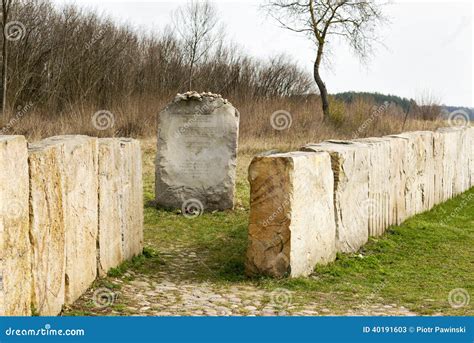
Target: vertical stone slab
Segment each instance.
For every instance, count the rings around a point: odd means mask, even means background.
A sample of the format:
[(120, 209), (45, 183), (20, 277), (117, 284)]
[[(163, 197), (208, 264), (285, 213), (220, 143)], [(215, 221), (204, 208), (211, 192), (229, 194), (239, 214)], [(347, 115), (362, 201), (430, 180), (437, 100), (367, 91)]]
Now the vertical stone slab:
[(125, 224), (122, 234), (124, 244), (123, 247), (124, 258), (129, 259), (135, 256), (141, 255), (143, 251), (143, 227), (144, 223), (143, 212), (143, 203), (142, 156), (140, 142), (136, 140), (124, 138), (120, 140), (120, 144), (123, 156), (129, 156), (128, 158), (124, 158), (124, 162), (122, 172), (124, 179), (123, 183), (124, 187), (127, 191), (124, 195), (124, 203), (128, 206), (124, 206)]
[(468, 145), (469, 151), (469, 175), (470, 187), (474, 187), (474, 127), (470, 127), (468, 128), (467, 129)]
[(143, 247), (143, 193), (142, 170), (140, 141), (124, 138), (119, 139), (99, 139), (99, 209), (98, 270), (100, 275), (105, 275), (109, 269), (116, 267), (125, 259), (129, 259), (142, 253)]
[(159, 206), (182, 209), (188, 201), (197, 204), (204, 210), (222, 210), (234, 208), (234, 200), (237, 148), (239, 119), (239, 113), (229, 102), (218, 95), (207, 93), (199, 94), (195, 92), (190, 92), (183, 95), (179, 94), (158, 116), (158, 136), (156, 166), (156, 200)]
[(438, 166), (441, 162), (442, 171), (441, 173), (442, 177), (437, 177), (436, 185), (441, 185), (441, 194), (438, 194), (439, 202), (443, 202), (448, 200), (454, 196), (454, 189), (456, 164), (459, 135), (456, 130), (451, 130), (447, 128), (437, 130), (437, 135), (439, 135), (439, 139), (435, 146), (435, 152), (437, 155), (436, 160), (438, 160)]
[(449, 163), (446, 159), (445, 154), (445, 146), (447, 143), (447, 135), (440, 132), (433, 132), (433, 149), (434, 171), (434, 204), (440, 204), (447, 199), (447, 191), (446, 187), (447, 179), (448, 175), (445, 174), (446, 169), (444, 164)]
[(469, 159), (470, 155), (470, 146), (469, 148), (470, 139), (468, 129), (467, 127), (462, 127), (460, 131), (460, 141), (458, 149), (458, 162), (456, 171), (455, 188), (455, 193), (460, 194), (466, 191), (470, 188), (470, 163)]
[(466, 127), (453, 127), (445, 130), (455, 131), (457, 134), (457, 147), (456, 151), (457, 161), (455, 170), (454, 189), (453, 188), (454, 195), (458, 195), (462, 193), (468, 189), (470, 181), (469, 174), (469, 151), (468, 147), (469, 139)]
[(357, 143), (345, 141), (331, 141), (318, 144), (310, 144), (300, 149), (304, 151), (325, 152), (330, 154), (331, 158), (332, 168), (334, 175), (334, 199), (336, 226), (336, 245), (337, 251), (344, 252), (355, 252), (368, 241), (368, 223), (370, 212), (370, 207), (368, 195), (369, 193), (368, 185), (369, 179), (369, 151), (367, 146)]
[(446, 193), (445, 201), (467, 190), (468, 186), (469, 175), (468, 142), (468, 137), (466, 129), (459, 127), (447, 127), (438, 129), (438, 132), (445, 137), (444, 157), (445, 161), (445, 171), (447, 175)]
[(54, 316), (60, 313), (65, 300), (65, 271), (66, 261), (64, 216), (62, 202), (64, 192), (62, 186), (60, 160), (63, 159), (61, 145), (49, 145), (44, 142), (29, 145), (30, 191), (30, 235), (32, 259), (33, 292), (32, 303), (36, 314), (44, 316)]
[(58, 164), (60, 170), (65, 237), (66, 253), (65, 282), (65, 304), (70, 304), (83, 294), (96, 278), (97, 274), (97, 258), (96, 254), (98, 230), (98, 144), (97, 139), (85, 136), (57, 136), (46, 139), (40, 143), (44, 145), (59, 146), (61, 153)]
[(388, 168), (390, 175), (390, 208), (391, 212), (390, 219), (391, 217), (390, 225), (400, 225), (407, 217), (407, 213), (405, 200), (406, 178), (405, 170), (407, 161), (406, 157), (407, 153), (407, 140), (387, 136), (382, 138), (384, 138), (388, 140), (390, 144), (390, 163)]
[(421, 186), (422, 197), (423, 201), (423, 211), (428, 211), (432, 209), (435, 205), (435, 192), (434, 185), (435, 187), (434, 175), (435, 171), (434, 148), (434, 133), (430, 131), (418, 131), (419, 137), (422, 142), (422, 151), (424, 151), (424, 158), (422, 168), (423, 182)]
[(121, 264), (123, 261), (122, 232), (124, 224), (123, 217), (123, 199), (122, 176), (121, 174), (123, 162), (119, 141), (115, 139), (99, 139), (98, 161), (99, 179), (98, 183), (99, 187), (99, 217), (98, 240), (98, 273), (100, 277), (106, 275), (107, 271)]
[(246, 271), (249, 275), (263, 274), (278, 277), (289, 276), (294, 277), (307, 275), (311, 273), (315, 265), (319, 263), (323, 264), (334, 260), (336, 254), (335, 243), (336, 228), (334, 219), (333, 190), (334, 182), (330, 158), (327, 153), (293, 152), (293, 153), (258, 156), (253, 159), (249, 169), (249, 181), (251, 185), (251, 204), (249, 226), (249, 244), (247, 252)]
[(0, 136), (0, 316), (26, 316), (31, 314), (31, 258), (29, 236), (29, 193), (27, 144), (24, 136)]
[(405, 167), (405, 173), (407, 177), (405, 194), (407, 215), (409, 217), (428, 210), (432, 208), (434, 204), (434, 166), (433, 133), (428, 131), (418, 131), (416, 132), (410, 132), (392, 136), (407, 140), (407, 157)]
[(388, 227), (396, 221), (393, 215), (393, 208), (395, 207), (392, 195), (393, 193), (393, 183), (396, 179), (394, 175), (395, 171), (392, 166), (391, 151), (390, 140), (385, 138), (366, 138), (354, 140), (360, 143), (366, 144), (369, 148), (369, 199), (367, 205), (365, 206), (369, 221), (369, 236), (379, 236), (383, 234)]
[(404, 196), (403, 198), (405, 203), (404, 208), (405, 215), (405, 219), (415, 215), (417, 210), (417, 208), (421, 208), (421, 204), (416, 203), (418, 199), (417, 196), (417, 178), (416, 161), (417, 159), (415, 146), (416, 144), (415, 136), (403, 134), (397, 135), (392, 135), (388, 137), (395, 139), (403, 140), (406, 147), (406, 151), (404, 159), (403, 167), (404, 167), (403, 173), (404, 177)]

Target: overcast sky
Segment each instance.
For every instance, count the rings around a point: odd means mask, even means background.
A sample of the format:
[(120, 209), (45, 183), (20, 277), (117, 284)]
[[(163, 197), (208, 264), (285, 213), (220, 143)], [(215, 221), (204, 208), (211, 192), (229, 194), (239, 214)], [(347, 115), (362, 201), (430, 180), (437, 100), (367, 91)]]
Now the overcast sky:
[[(326, 67), (323, 72), (326, 83), (331, 93), (353, 90), (360, 91), (374, 91), (418, 99), (424, 94), (429, 93), (445, 104), (474, 107), (473, 100), (473, 5), (471, 1), (395, 1), (387, 7), (386, 12), (392, 23), (381, 31), (385, 47), (379, 47), (376, 54), (367, 65), (362, 65), (346, 46), (336, 46), (331, 56), (330, 67)], [(311, 72), (314, 59), (314, 47), (304, 37), (280, 28), (271, 18), (267, 18), (259, 8), (260, 2), (255, 0), (227, 1), (215, 1), (229, 38), (238, 43), (249, 54), (264, 58), (279, 53), (287, 53), (303, 68)], [(117, 0), (54, 0), (57, 4), (75, 3), (136, 27), (148, 30), (159, 30), (170, 22), (170, 13), (184, 1), (170, 1), (148, 0), (137, 1)]]

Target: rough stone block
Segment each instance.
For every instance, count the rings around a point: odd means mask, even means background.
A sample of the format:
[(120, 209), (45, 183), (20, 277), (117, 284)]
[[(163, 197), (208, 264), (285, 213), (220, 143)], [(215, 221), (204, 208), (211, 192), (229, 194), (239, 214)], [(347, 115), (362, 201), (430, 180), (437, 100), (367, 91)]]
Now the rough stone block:
[(29, 237), (29, 190), (27, 144), (25, 138), (21, 136), (0, 136), (0, 316), (26, 316), (31, 314), (31, 257)]
[(447, 135), (440, 132), (433, 132), (433, 152), (434, 174), (434, 205), (438, 204), (444, 201), (447, 191), (445, 190), (447, 178), (447, 175), (445, 175), (445, 147), (447, 139)]
[(381, 236), (389, 226), (397, 221), (394, 214), (395, 203), (393, 199), (393, 182), (396, 180), (395, 175), (395, 171), (391, 165), (392, 161), (391, 157), (391, 143), (390, 139), (384, 138), (366, 138), (354, 140), (360, 143), (368, 145), (369, 151), (369, 201), (364, 205), (364, 209), (367, 214), (369, 223), (369, 236)]
[(346, 252), (355, 252), (368, 241), (368, 222), (369, 218), (368, 207), (369, 155), (369, 151), (366, 145), (345, 141), (331, 141), (318, 144), (311, 144), (302, 148), (303, 151), (326, 152), (330, 154), (331, 158), (332, 168), (334, 175), (334, 193), (335, 209), (336, 231), (336, 245), (337, 251)]
[(469, 137), (467, 131), (467, 129), (459, 127), (447, 127), (439, 129), (437, 132), (444, 136), (444, 169), (446, 180), (446, 184), (443, 188), (445, 194), (444, 201), (445, 201), (463, 192), (469, 188), (469, 183), (470, 179), (469, 174), (469, 152), (468, 143)]
[(32, 303), (37, 314), (44, 316), (53, 316), (60, 313), (65, 300), (65, 271), (66, 261), (64, 217), (62, 199), (64, 192), (61, 177), (60, 159), (62, 158), (61, 145), (49, 145), (44, 142), (29, 145), (30, 191), (30, 235), (32, 259), (33, 292)]
[(459, 137), (459, 133), (455, 131), (443, 129), (436, 132), (436, 136), (440, 137), (436, 141), (434, 154), (435, 158), (436, 169), (441, 169), (441, 172), (437, 175), (435, 175), (435, 184), (438, 188), (436, 197), (439, 204), (440, 203), (448, 200), (454, 196), (454, 190), (455, 174), (457, 153)]
[(430, 209), (434, 206), (435, 193), (434, 190), (434, 167), (433, 132), (425, 131), (418, 131), (416, 132), (410, 132), (392, 136), (393, 137), (404, 139), (407, 141), (407, 151), (405, 165), (406, 184), (405, 193), (407, 218)]
[(407, 214), (405, 198), (406, 181), (407, 179), (405, 172), (406, 164), (406, 159), (408, 142), (404, 139), (400, 139), (388, 136), (382, 137), (389, 140), (390, 144), (390, 163), (388, 167), (390, 176), (390, 209), (391, 213), (390, 218), (391, 218), (390, 225), (399, 225), (407, 218)]
[(327, 153), (293, 152), (293, 153), (258, 156), (253, 159), (249, 169), (249, 179), (251, 186), (251, 205), (249, 227), (249, 243), (247, 254), (246, 270), (249, 275), (264, 274), (276, 277), (282, 277), (288, 275), (292, 277), (302, 276), (310, 274), (317, 263), (323, 264), (334, 260), (336, 253), (335, 245), (336, 229), (334, 214), (333, 189), (334, 183), (330, 157)]
[(468, 128), (464, 126), (459, 132), (458, 161), (456, 165), (456, 170), (454, 186), (454, 191), (456, 195), (460, 194), (466, 191), (470, 188), (470, 153), (471, 147), (469, 147), (470, 140)]
[(97, 254), (96, 256), (98, 229), (98, 146), (97, 139), (85, 136), (55, 136), (38, 143), (44, 146), (57, 146), (61, 151), (58, 164), (61, 181), (61, 192), (64, 221), (66, 256), (65, 281), (65, 303), (71, 304), (85, 292), (95, 279), (97, 275)]
[(136, 140), (123, 138), (115, 139), (99, 139), (99, 208), (98, 271), (100, 275), (105, 275), (109, 269), (116, 267), (125, 259), (129, 259), (142, 253), (143, 247), (143, 194), (141, 152), (140, 143)]
[(474, 187), (474, 127), (471, 127), (467, 129), (468, 144), (469, 154), (469, 175), (470, 187)]
[(223, 210), (233, 208), (234, 204), (237, 146), (239, 121), (239, 112), (226, 100), (219, 96), (206, 93), (200, 94), (192, 92), (180, 95), (159, 114), (158, 123), (158, 136), (156, 166), (156, 198), (158, 205), (167, 208), (176, 208), (186, 210), (186, 203), (191, 202), (199, 204), (200, 210)]

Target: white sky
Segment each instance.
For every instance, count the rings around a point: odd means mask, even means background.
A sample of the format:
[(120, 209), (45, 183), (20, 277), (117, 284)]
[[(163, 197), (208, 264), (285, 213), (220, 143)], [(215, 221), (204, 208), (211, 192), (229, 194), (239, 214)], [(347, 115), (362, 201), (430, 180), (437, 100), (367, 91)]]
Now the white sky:
[[(346, 46), (336, 46), (331, 56), (330, 67), (323, 70), (323, 77), (331, 93), (354, 90), (359, 91), (374, 91), (417, 99), (428, 92), (444, 104), (474, 107), (473, 100), (473, 3), (469, 1), (397, 1), (388, 6), (386, 12), (391, 19), (391, 24), (382, 30), (383, 42), (387, 46), (378, 48), (376, 54), (367, 65), (361, 65)], [(259, 10), (260, 1), (239, 0), (220, 1), (215, 1), (219, 10), (221, 19), (226, 26), (227, 36), (243, 47), (248, 54), (264, 58), (277, 53), (286, 53), (311, 73), (314, 58), (313, 46), (303, 36), (281, 29), (274, 21)], [(146, 30), (158, 30), (170, 22), (170, 13), (184, 1), (143, 0), (139, 1), (115, 0), (54, 0), (58, 4), (75, 3), (83, 7), (92, 9), (118, 20)]]

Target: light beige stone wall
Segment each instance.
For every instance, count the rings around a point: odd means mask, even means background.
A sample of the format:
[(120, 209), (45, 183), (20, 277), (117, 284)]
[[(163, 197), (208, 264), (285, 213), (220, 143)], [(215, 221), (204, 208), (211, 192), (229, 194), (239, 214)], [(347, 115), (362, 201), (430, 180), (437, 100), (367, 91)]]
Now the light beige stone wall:
[(469, 134), (467, 129), (457, 128), (444, 128), (439, 130), (439, 131), (452, 134), (454, 136), (452, 144), (454, 147), (450, 151), (452, 155), (450, 157), (454, 162), (453, 194), (457, 195), (465, 191), (468, 187), (470, 183), (469, 169), (470, 169), (468, 156), (470, 148), (468, 145), (469, 141)]
[(405, 193), (407, 181), (405, 170), (407, 167), (407, 152), (408, 142), (404, 139), (398, 139), (394, 137), (386, 136), (385, 139), (389, 140), (390, 146), (389, 164), (387, 170), (389, 173), (390, 186), (389, 207), (391, 221), (390, 219), (389, 224), (392, 225), (400, 225), (407, 217), (407, 212), (405, 198)]
[(249, 180), (251, 184), (251, 208), (249, 226), (249, 242), (246, 266), (247, 274), (264, 274), (276, 277), (309, 275), (317, 263), (327, 263), (333, 260), (336, 254), (335, 240), (336, 232), (333, 192), (334, 181), (330, 157), (327, 153), (294, 152), (290, 153), (255, 157), (249, 169)]
[(368, 185), (368, 201), (364, 204), (362, 208), (365, 214), (368, 218), (368, 230), (369, 236), (379, 236), (383, 234), (386, 228), (394, 222), (391, 200), (393, 176), (391, 174), (394, 172), (391, 167), (391, 161), (390, 140), (385, 138), (366, 138), (356, 140), (357, 142), (368, 145), (369, 151), (369, 159), (368, 174), (369, 178)]
[[(379, 138), (358, 139), (353, 141), (331, 141), (308, 145), (300, 149), (309, 154), (330, 154), (331, 166), (334, 176), (334, 214), (336, 251), (355, 252), (366, 242), (368, 236), (379, 236), (391, 225), (399, 224), (411, 216), (426, 211), (473, 186), (474, 170), (474, 128), (443, 128), (436, 132), (424, 131), (410, 132)], [(309, 259), (306, 264), (300, 264), (301, 256), (311, 251), (319, 251), (323, 248), (322, 241), (310, 239), (310, 231), (301, 228), (313, 226), (324, 232), (332, 231), (330, 221), (324, 218), (328, 226), (326, 230), (321, 227), (320, 221), (304, 212), (314, 213), (319, 211), (308, 205), (320, 200), (322, 194), (312, 192), (316, 185), (322, 182), (314, 173), (302, 172), (307, 164), (299, 153), (289, 153), (255, 157), (249, 170), (249, 179), (251, 186), (251, 203), (249, 233), (249, 246), (247, 254), (247, 273), (252, 274), (267, 274), (280, 277), (286, 275), (294, 277), (308, 274), (319, 259)], [(292, 227), (294, 218), (302, 218), (297, 222), (305, 225)], [(298, 232), (298, 241), (306, 244), (294, 244), (292, 238)], [(294, 190), (306, 184), (310, 190)], [(305, 160), (310, 160), (310, 155), (303, 155)], [(272, 217), (271, 226), (265, 220)], [(325, 175), (330, 173), (321, 169)], [(320, 206), (326, 207), (324, 201)]]
[(364, 145), (357, 143), (346, 141), (332, 141), (318, 144), (311, 144), (302, 148), (303, 151), (326, 152), (330, 154), (334, 178), (334, 186), (335, 218), (337, 227), (336, 234), (336, 243), (337, 251), (344, 252), (355, 252), (368, 241), (369, 214), (367, 208), (369, 201), (369, 149)]
[(0, 316), (25, 316), (31, 314), (31, 256), (29, 240), (29, 207), (28, 200), (29, 196), (28, 183), (27, 143), (23, 136), (0, 136)]
[(65, 231), (63, 207), (62, 201), (64, 194), (61, 176), (60, 160), (62, 156), (62, 146), (58, 144), (49, 145), (43, 141), (29, 146), (30, 192), (30, 238), (32, 258), (33, 293), (32, 302), (36, 315), (53, 316), (60, 313), (65, 300), (65, 268), (66, 264)]
[(414, 215), (425, 211), (431, 208), (434, 204), (435, 195), (434, 186), (434, 170), (435, 164), (434, 160), (433, 137), (433, 132), (425, 131), (403, 133), (399, 135), (389, 136), (396, 138), (406, 140), (407, 146), (405, 161), (405, 173), (406, 177), (405, 190), (405, 202), (406, 216), (410, 217)]
[(117, 266), (125, 260), (143, 253), (143, 192), (141, 150), (138, 140), (121, 138), (117, 139), (100, 139), (84, 136), (56, 136), (31, 144), (28, 149), (24, 136), (0, 136), (0, 315), (18, 316), (34, 314), (49, 316), (60, 314), (63, 305), (72, 303), (88, 289), (98, 274), (105, 275), (109, 269)]
[(97, 277), (97, 258), (96, 254), (98, 231), (98, 154), (97, 139), (85, 136), (57, 136), (43, 140), (40, 144), (47, 146), (54, 146), (61, 150), (58, 160), (58, 165), (60, 177), (62, 205), (64, 224), (66, 252), (65, 281), (65, 302), (69, 305), (80, 297)]
[(474, 187), (474, 127), (467, 129), (468, 145), (469, 167), (469, 171), (470, 187)]
[(110, 269), (118, 266), (125, 260), (141, 254), (143, 247), (143, 194), (141, 156), (140, 143), (132, 139), (120, 139), (108, 138), (99, 140), (99, 224), (98, 255), (98, 271), (101, 276), (105, 275)]

